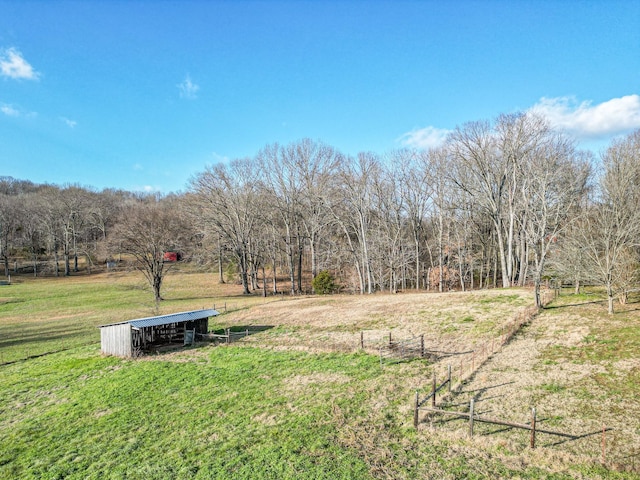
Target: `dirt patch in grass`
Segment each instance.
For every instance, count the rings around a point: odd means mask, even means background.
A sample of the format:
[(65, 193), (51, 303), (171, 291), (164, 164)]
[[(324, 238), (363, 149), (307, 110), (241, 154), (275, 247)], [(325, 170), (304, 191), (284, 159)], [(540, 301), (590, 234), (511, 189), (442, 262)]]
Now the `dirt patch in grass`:
[(337, 385), (349, 382), (351, 379), (346, 375), (338, 373), (321, 373), (315, 373), (307, 375), (296, 375), (283, 380), (283, 387), (286, 392), (294, 392), (307, 389), (316, 385), (326, 387), (326, 384), (335, 384)]

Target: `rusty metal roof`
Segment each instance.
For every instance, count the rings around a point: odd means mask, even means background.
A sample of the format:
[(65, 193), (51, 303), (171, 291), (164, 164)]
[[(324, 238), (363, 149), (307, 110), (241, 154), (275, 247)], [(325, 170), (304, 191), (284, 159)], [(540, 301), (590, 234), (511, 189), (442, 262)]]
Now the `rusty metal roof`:
[(219, 312), (213, 309), (204, 309), (202, 310), (190, 311), (158, 316), (137, 319), (111, 324), (98, 326), (99, 328), (128, 323), (135, 329), (146, 327), (163, 325), (182, 322), (193, 321), (219, 315)]

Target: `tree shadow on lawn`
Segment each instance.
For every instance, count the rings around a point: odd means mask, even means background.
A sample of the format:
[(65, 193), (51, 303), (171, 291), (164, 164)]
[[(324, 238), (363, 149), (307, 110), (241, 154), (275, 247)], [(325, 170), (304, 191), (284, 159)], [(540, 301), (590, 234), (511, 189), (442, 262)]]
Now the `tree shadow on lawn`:
[(604, 306), (606, 304), (606, 300), (595, 300), (593, 301), (567, 304), (559, 305), (555, 305), (547, 306), (543, 307), (543, 311), (547, 310), (562, 309), (562, 308), (575, 307), (594, 304), (599, 304)]
[(32, 332), (27, 333), (23, 330), (16, 328), (15, 333), (3, 334), (0, 343), (0, 348), (6, 348), (24, 343), (48, 343), (76, 338), (93, 330), (93, 326), (90, 330), (81, 326), (64, 328), (64, 332), (62, 332), (60, 327), (50, 326), (52, 327), (41, 329), (36, 329)]

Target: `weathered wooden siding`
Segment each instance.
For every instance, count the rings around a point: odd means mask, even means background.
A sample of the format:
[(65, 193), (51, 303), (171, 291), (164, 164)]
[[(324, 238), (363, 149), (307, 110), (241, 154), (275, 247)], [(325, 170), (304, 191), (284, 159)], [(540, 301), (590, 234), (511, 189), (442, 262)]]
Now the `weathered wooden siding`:
[(123, 324), (110, 325), (101, 328), (101, 349), (104, 354), (113, 355), (123, 357), (132, 357), (131, 325), (127, 323)]

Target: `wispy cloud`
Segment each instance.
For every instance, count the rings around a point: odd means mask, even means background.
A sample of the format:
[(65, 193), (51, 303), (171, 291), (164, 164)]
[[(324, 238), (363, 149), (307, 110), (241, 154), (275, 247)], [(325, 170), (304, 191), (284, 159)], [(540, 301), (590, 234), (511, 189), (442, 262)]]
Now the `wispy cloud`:
[(0, 111), (6, 115), (9, 116), (16, 117), (20, 116), (20, 112), (16, 109), (10, 105), (4, 104), (0, 106)]
[(13, 117), (33, 118), (37, 116), (37, 112), (30, 112), (24, 110), (18, 106), (17, 107), (11, 104), (0, 103), (0, 112), (8, 116)]
[(180, 92), (180, 97), (188, 99), (197, 99), (197, 93), (200, 89), (199, 85), (193, 83), (189, 75), (187, 75), (184, 80), (184, 81), (177, 85)]
[(34, 70), (32, 66), (25, 60), (20, 51), (14, 48), (7, 48), (9, 49), (0, 50), (0, 76), (7, 77), (13, 79), (19, 79), (36, 80), (39, 78), (40, 74)]
[(414, 148), (422, 149), (435, 148), (441, 146), (445, 141), (447, 136), (451, 131), (446, 129), (442, 129), (431, 126), (421, 128), (417, 128), (400, 136), (396, 141), (400, 143), (404, 146)]
[(573, 97), (543, 98), (530, 110), (542, 115), (556, 128), (563, 130), (579, 139), (595, 139), (606, 136), (620, 134), (640, 127), (640, 95), (634, 94), (609, 100), (595, 105), (590, 101), (579, 102)]
[(216, 153), (218, 152), (213, 152), (212, 155), (213, 158), (216, 163), (226, 163), (230, 160), (228, 156), (223, 155)]
[(132, 187), (132, 191), (150, 194), (155, 193), (161, 193), (162, 189), (161, 188), (157, 186), (147, 185), (143, 185), (141, 186), (140, 185)]
[(60, 116), (60, 120), (65, 123), (68, 127), (74, 129), (77, 124), (77, 122), (75, 121), (62, 116), (61, 118)]

